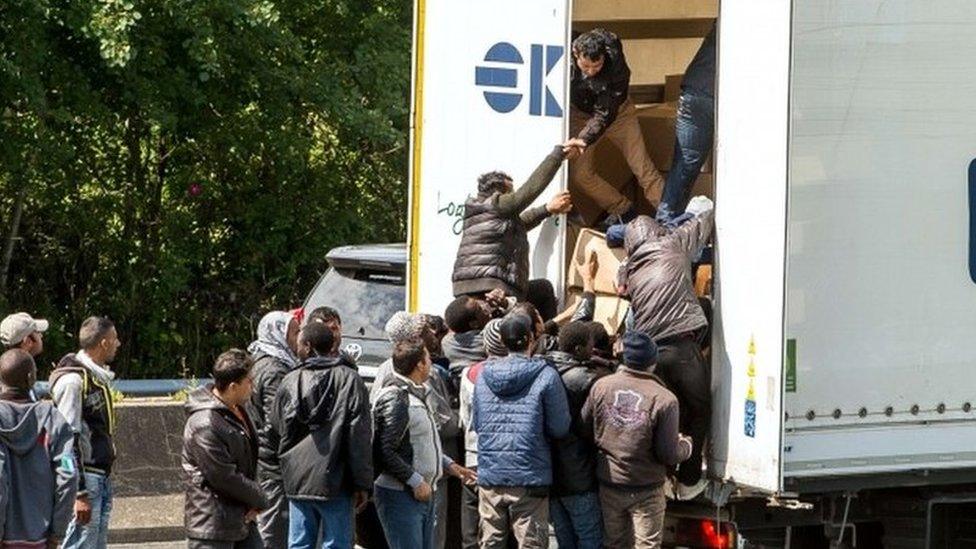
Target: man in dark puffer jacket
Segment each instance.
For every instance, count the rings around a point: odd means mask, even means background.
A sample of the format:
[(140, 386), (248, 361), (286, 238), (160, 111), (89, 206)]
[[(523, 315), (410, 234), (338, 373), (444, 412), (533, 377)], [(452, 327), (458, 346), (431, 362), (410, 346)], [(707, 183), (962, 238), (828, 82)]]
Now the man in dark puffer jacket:
[(553, 458), (554, 480), (550, 502), (551, 518), (560, 549), (599, 549), (602, 545), (603, 533), (595, 466), (597, 449), (581, 418), (581, 411), (595, 381), (613, 372), (606, 367), (590, 362), (593, 346), (592, 331), (586, 321), (573, 321), (562, 327), (558, 336), (558, 350), (550, 352), (547, 356), (555, 365), (566, 388), (572, 422), (569, 435), (553, 443)]
[(243, 407), (253, 391), (250, 373), (253, 363), (243, 350), (233, 349), (220, 355), (213, 368), (214, 384), (201, 387), (191, 393), (185, 405), (187, 416), (183, 440), (182, 467), (185, 490), (185, 523), (189, 549), (256, 549), (263, 546), (255, 522), (258, 511), (268, 506), (268, 500), (256, 478), (258, 446), (254, 427)]
[(494, 289), (500, 289), (509, 295), (525, 300), (529, 287), (529, 248), (527, 233), (552, 215), (566, 213), (572, 206), (568, 192), (562, 192), (554, 196), (547, 205), (528, 208), (545, 189), (558, 171), (564, 159), (577, 156), (580, 149), (567, 145), (558, 145), (551, 151), (523, 185), (514, 191), (512, 178), (507, 173), (496, 171), (484, 174), (478, 178), (478, 195), (465, 203), (462, 240), (459, 247), (452, 278), (454, 295), (482, 295)]
[(479, 505), (481, 518), (481, 545), (483, 549), (504, 548), (511, 529), (522, 548), (548, 548), (549, 489), (553, 479), (550, 439), (558, 439), (568, 434), (571, 423), (566, 393), (556, 371), (546, 359), (530, 356), (534, 343), (534, 320), (521, 312), (512, 312), (501, 322), (500, 330), (503, 342), (510, 351), (509, 356), (486, 362), (476, 383), (473, 400), (472, 423), (478, 436)]

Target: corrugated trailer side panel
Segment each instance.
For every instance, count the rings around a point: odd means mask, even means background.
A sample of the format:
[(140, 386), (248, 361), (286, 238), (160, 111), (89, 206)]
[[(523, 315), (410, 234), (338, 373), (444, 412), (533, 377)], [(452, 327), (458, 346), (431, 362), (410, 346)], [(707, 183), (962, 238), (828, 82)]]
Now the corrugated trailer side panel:
[(971, 244), (968, 169), (976, 153), (976, 5), (968, 0), (916, 1), (912, 0), (795, 0), (791, 106), (790, 201), (787, 302), (785, 476), (804, 477), (976, 466), (976, 418), (970, 407), (976, 396), (976, 286), (967, 271)]

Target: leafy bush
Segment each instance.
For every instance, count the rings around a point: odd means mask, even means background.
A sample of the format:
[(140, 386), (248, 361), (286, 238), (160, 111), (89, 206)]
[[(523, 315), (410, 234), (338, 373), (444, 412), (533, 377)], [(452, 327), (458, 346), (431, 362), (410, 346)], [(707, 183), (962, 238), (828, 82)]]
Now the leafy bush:
[[(43, 359), (50, 362), (74, 347), (77, 325), (89, 314), (106, 314), (115, 320), (124, 343), (115, 367), (122, 377), (175, 377), (184, 359), (194, 374), (206, 374), (213, 358), (226, 347), (247, 345), (260, 315), (270, 309), (296, 306), (324, 268), (327, 250), (341, 244), (403, 240), (405, 233), (407, 140), (410, 57), (410, 2), (386, 0), (277, 1), (257, 0), (7, 0), (0, 14), (0, 235), (13, 245), (10, 262), (0, 255), (0, 312), (26, 310), (53, 320)], [(18, 207), (24, 211), (19, 223), (13, 223)]]

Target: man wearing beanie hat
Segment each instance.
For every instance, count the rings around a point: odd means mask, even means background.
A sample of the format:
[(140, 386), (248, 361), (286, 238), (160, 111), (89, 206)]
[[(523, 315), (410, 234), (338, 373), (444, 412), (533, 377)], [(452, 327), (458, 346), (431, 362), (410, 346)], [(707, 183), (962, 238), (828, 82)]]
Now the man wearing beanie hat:
[(606, 547), (658, 548), (661, 544), (664, 516), (666, 505), (664, 485), (668, 468), (688, 458), (692, 448), (690, 439), (679, 433), (678, 403), (676, 398), (653, 373), (658, 349), (648, 335), (630, 330), (623, 337), (624, 363), (615, 373), (602, 378), (595, 383), (582, 411), (582, 420), (592, 431), (598, 449), (597, 473), (604, 524)]
[(481, 548), (504, 548), (511, 531), (522, 548), (541, 548), (549, 546), (549, 488), (553, 481), (552, 461), (550, 440), (567, 436), (571, 423), (566, 393), (557, 371), (547, 359), (532, 356), (535, 340), (535, 321), (523, 312), (513, 311), (498, 325), (501, 338), (509, 352), (508, 356), (490, 360), (484, 366), (475, 384), (473, 401), (472, 424), (478, 435), (478, 471)]

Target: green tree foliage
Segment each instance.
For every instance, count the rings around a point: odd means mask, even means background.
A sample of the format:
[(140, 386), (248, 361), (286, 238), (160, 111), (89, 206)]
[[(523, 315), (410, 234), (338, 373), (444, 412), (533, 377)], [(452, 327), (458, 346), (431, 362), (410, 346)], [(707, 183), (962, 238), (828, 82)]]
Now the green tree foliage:
[[(116, 367), (124, 377), (176, 376), (184, 363), (200, 375), (220, 350), (250, 342), (258, 317), (267, 310), (298, 305), (325, 266), (325, 252), (339, 244), (403, 240), (405, 234), (407, 134), (410, 57), (410, 1), (394, 0), (6, 0), (0, 3), (0, 234), (5, 244), (16, 230), (0, 311), (26, 310), (52, 319), (53, 328), (46, 339), (45, 365), (73, 347), (76, 327), (87, 314), (107, 314), (116, 321), (125, 345)], [(19, 225), (12, 222), (19, 201), (24, 209)]]

